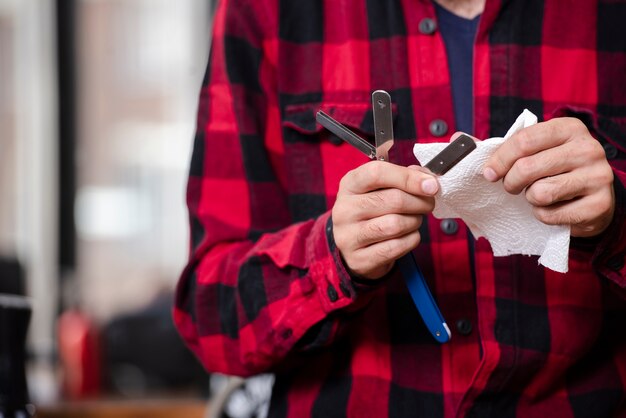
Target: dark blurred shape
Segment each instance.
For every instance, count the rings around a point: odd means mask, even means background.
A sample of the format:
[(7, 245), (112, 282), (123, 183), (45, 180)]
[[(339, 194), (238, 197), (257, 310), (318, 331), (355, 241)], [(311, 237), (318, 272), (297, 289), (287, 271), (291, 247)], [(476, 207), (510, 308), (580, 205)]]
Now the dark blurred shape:
[(25, 296), (25, 286), (24, 284), (25, 280), (23, 268), (17, 259), (13, 258), (0, 257), (0, 294), (20, 295)]
[(22, 296), (0, 294), (0, 417), (7, 418), (25, 418), (33, 416), (34, 408), (29, 401), (25, 370), (25, 345), (27, 332), (31, 314), (30, 300)]
[(174, 326), (171, 314), (173, 303), (173, 295), (168, 293), (159, 296), (145, 308), (114, 318), (105, 328), (103, 334), (103, 343), (105, 362), (105, 377), (109, 390), (125, 396), (145, 396), (155, 392), (176, 392), (185, 391), (200, 396), (208, 396), (208, 375), (194, 356), (184, 345)]
[[(76, 233), (74, 207), (74, 202), (76, 195), (76, 142), (77, 137), (76, 84), (77, 73), (76, 60), (77, 21), (76, 15), (76, 0), (57, 0), (56, 4), (58, 107), (58, 205), (58, 261), (61, 269), (71, 269), (75, 267), (76, 261)], [(60, 278), (65, 278), (61, 273)]]

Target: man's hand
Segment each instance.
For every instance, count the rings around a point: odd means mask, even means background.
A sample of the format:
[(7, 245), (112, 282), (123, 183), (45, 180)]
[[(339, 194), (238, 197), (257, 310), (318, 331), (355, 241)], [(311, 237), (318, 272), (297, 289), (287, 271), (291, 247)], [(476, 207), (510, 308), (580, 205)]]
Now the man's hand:
[(332, 213), (335, 242), (349, 270), (354, 274), (362, 278), (375, 279), (382, 277), (391, 269), (396, 260), (416, 247), (420, 241), (419, 228), (422, 222), (422, 215), (432, 212), (434, 208), (434, 198), (439, 186), (434, 176), (419, 166), (404, 167), (380, 161), (372, 161), (347, 173), (341, 180), (337, 197)]
[(503, 178), (504, 187), (509, 193), (517, 194), (526, 189), (525, 194), (527, 200), (533, 205), (535, 217), (543, 223), (551, 225), (571, 225), (571, 236), (586, 237), (598, 235), (606, 229), (612, 220), (615, 207), (615, 199), (612, 186), (613, 180), (613, 172), (607, 161), (603, 148), (591, 135), (583, 123), (576, 118), (558, 118), (525, 128), (504, 142), (485, 164), (483, 174), (488, 181), (496, 181)]

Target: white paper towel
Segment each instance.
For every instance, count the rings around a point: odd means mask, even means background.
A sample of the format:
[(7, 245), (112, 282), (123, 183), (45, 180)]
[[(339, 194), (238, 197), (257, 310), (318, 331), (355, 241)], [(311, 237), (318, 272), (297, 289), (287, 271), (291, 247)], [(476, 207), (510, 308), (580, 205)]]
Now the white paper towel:
[[(435, 209), (433, 213), (436, 218), (461, 218), (468, 226), (476, 238), (485, 237), (490, 243), (495, 256), (503, 256), (515, 254), (532, 255), (540, 255), (539, 263), (557, 272), (567, 272), (570, 234), (570, 226), (550, 226), (539, 221), (532, 215), (532, 206), (527, 201), (523, 192), (518, 195), (512, 195), (505, 191), (502, 181), (493, 183), (486, 180), (482, 174), (483, 165), (498, 147), (513, 134), (523, 128), (537, 123), (537, 117), (528, 110), (524, 110), (503, 138), (491, 138), (477, 143), (477, 148), (446, 173), (438, 178), (440, 189), (435, 198)], [(449, 143), (434, 143), (430, 144), (415, 144), (414, 153), (419, 162), (424, 166)]]

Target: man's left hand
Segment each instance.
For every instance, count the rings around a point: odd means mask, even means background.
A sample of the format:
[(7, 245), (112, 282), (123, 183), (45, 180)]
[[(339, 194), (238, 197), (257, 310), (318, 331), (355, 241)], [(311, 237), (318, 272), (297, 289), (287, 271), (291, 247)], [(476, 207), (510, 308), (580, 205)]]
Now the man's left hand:
[(557, 118), (528, 127), (515, 134), (501, 145), (485, 164), (483, 174), (488, 181), (503, 179), (504, 188), (510, 193), (517, 194), (525, 190), (525, 197), (533, 207), (535, 217), (543, 223), (551, 225), (571, 225), (571, 236), (588, 237), (598, 235), (606, 229), (612, 220), (615, 207), (615, 198), (613, 190), (613, 172), (606, 158), (604, 150), (598, 141), (592, 137), (585, 125), (580, 120), (573, 118)]

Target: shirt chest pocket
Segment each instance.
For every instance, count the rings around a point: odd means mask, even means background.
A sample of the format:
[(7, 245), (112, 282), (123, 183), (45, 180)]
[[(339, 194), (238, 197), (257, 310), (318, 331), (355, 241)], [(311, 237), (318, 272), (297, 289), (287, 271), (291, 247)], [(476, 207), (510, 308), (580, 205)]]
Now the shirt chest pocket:
[(573, 117), (578, 119), (584, 123), (591, 133), (600, 143), (603, 147), (606, 154), (607, 159), (614, 168), (622, 171), (626, 171), (626, 115), (623, 113), (619, 115), (606, 116), (587, 109), (580, 109), (567, 106), (557, 108), (553, 113), (551, 117)]
[(290, 211), (295, 221), (299, 221), (314, 218), (333, 206), (340, 180), (346, 172), (370, 160), (363, 154), (328, 131), (316, 122), (315, 116), (318, 110), (323, 111), (358, 135), (374, 144), (374, 133), (371, 103), (364, 102), (336, 103), (325, 102), (290, 105), (285, 108), (282, 124), (282, 132), (284, 141), (285, 169), (285, 179), (289, 196)]

